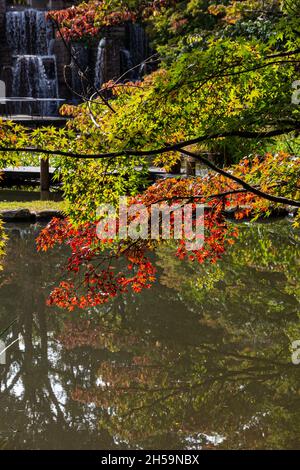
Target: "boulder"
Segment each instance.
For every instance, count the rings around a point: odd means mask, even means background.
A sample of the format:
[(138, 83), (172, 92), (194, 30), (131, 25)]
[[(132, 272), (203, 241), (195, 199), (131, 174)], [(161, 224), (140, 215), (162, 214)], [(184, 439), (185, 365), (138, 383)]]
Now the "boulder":
[(48, 209), (48, 210), (35, 211), (34, 214), (36, 221), (50, 221), (53, 217), (61, 219), (65, 217), (64, 216), (63, 213), (57, 210)]
[(2, 210), (0, 211), (0, 215), (3, 221), (6, 222), (31, 222), (35, 220), (35, 214), (31, 212), (27, 209), (19, 208), (21, 209), (7, 210)]

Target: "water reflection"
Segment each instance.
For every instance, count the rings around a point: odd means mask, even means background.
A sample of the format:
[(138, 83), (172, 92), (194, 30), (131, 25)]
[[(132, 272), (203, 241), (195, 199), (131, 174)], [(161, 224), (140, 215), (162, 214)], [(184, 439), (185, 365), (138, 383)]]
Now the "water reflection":
[(300, 393), (299, 388), (300, 366), (292, 365), (290, 346), (292, 340), (300, 339), (299, 312), (300, 287), (299, 278), (299, 237), (286, 222), (244, 228), (238, 242), (221, 262), (215, 265), (203, 266), (175, 259), (171, 247), (164, 246), (156, 253), (161, 280), (150, 290), (138, 295), (129, 295), (87, 313), (65, 313), (45, 306), (45, 301), (51, 289), (57, 282), (66, 253), (60, 250), (38, 255), (34, 249), (34, 239), (38, 228), (34, 226), (11, 230), (3, 271), (0, 275), (0, 331), (18, 317), (5, 339), (14, 338), (21, 332), (23, 340), (9, 351), (6, 366), (0, 366), (1, 392), (0, 438), (5, 438), (7, 448), (76, 448), (80, 449), (145, 448), (300, 448)]

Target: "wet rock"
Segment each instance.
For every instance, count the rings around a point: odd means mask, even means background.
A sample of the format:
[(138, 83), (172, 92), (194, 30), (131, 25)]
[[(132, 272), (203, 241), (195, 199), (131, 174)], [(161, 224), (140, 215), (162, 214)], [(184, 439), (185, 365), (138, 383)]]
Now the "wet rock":
[(53, 217), (61, 219), (64, 218), (64, 214), (61, 212), (57, 210), (52, 209), (54, 210), (48, 209), (50, 210), (35, 211), (34, 213), (36, 220), (37, 221), (50, 221)]
[(35, 214), (31, 212), (27, 209), (19, 208), (21, 209), (7, 210), (2, 210), (0, 211), (0, 215), (3, 221), (8, 223), (15, 222), (31, 222), (35, 221)]

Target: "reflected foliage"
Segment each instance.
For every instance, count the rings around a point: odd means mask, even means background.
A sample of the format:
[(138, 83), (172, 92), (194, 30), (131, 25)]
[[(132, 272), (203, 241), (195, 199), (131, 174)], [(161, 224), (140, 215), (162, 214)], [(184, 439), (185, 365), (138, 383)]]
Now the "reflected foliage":
[(152, 289), (139, 295), (132, 293), (115, 298), (111, 303), (96, 307), (84, 313), (64, 314), (45, 308), (45, 301), (54, 283), (53, 266), (64, 263), (64, 250), (42, 256), (34, 252), (34, 232), (10, 233), (5, 269), (0, 278), (0, 329), (18, 314), (19, 320), (8, 335), (12, 338), (21, 329), (24, 344), (11, 348), (6, 368), (0, 369), (2, 414), (0, 436), (8, 438), (7, 448), (171, 448), (299, 448), (299, 368), (291, 363), (290, 342), (299, 338), (299, 236), (289, 223), (270, 223), (241, 226), (239, 239), (222, 261), (207, 266), (173, 258), (172, 247), (162, 246), (153, 260), (159, 271), (159, 280)]

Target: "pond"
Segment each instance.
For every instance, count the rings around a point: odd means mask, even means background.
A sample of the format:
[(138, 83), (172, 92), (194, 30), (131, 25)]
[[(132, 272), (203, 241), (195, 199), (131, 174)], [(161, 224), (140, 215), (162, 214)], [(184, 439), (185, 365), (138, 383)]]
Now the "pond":
[(240, 227), (240, 238), (220, 262), (212, 265), (201, 265), (176, 259), (170, 246), (162, 246), (154, 256), (158, 270), (158, 280), (152, 288), (139, 294), (128, 294), (87, 312), (66, 312), (46, 305), (46, 300), (51, 290), (63, 276), (61, 269), (67, 256), (65, 249), (56, 249), (43, 254), (35, 251), (35, 238), (41, 228), (37, 225), (8, 226), (7, 252), (0, 278), (0, 332), (17, 319), (4, 336), (6, 344), (21, 336), (7, 352), (6, 365), (0, 365), (0, 437), (8, 449), (241, 449), (300, 448), (300, 365), (293, 364), (291, 356), (293, 341), (300, 339), (299, 313), (300, 285), (299, 277), (300, 253), (299, 236), (287, 221), (265, 224), (246, 224)]

